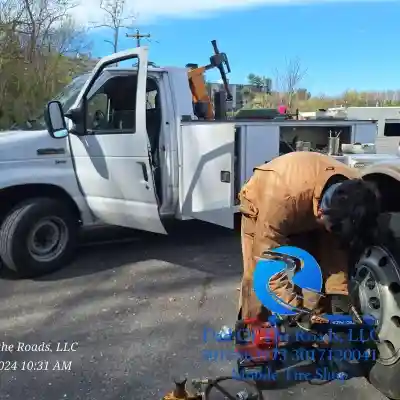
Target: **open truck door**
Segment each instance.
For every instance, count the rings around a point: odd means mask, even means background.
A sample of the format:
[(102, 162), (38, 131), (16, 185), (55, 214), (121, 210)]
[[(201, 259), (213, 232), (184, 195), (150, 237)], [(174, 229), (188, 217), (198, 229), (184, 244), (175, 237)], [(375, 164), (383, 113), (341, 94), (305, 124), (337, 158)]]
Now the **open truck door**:
[(195, 219), (204, 221), (229, 228), (234, 228), (234, 175), (235, 125), (231, 123), (189, 123), (181, 126), (179, 142), (179, 157), (180, 161), (179, 178), (179, 202), (182, 219)]
[[(66, 117), (72, 120), (70, 127), (73, 134), (69, 135), (76, 175), (81, 189), (94, 215), (105, 223), (154, 232), (167, 234), (161, 221), (150, 159), (149, 142), (146, 129), (146, 92), (148, 57), (148, 48), (142, 47), (120, 52), (104, 58), (99, 61), (79, 95), (72, 109), (66, 112)], [(127, 60), (131, 62), (128, 70), (105, 68)], [(132, 69), (132, 64), (137, 66), (137, 70)]]

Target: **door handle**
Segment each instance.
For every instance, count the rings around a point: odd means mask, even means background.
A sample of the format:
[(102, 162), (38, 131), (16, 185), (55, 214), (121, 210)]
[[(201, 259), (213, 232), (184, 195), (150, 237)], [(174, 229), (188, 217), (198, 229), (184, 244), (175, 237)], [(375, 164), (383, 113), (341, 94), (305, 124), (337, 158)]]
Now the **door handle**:
[(148, 182), (148, 174), (146, 164), (142, 162), (139, 162), (140, 166), (141, 164), (143, 176), (145, 181)]

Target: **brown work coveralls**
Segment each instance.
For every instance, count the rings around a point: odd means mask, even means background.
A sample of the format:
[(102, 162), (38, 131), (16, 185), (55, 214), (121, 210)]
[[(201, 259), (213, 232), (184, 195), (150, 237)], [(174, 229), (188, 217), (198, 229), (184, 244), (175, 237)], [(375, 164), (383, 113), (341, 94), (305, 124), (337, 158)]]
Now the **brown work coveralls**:
[[(310, 252), (319, 263), (324, 277), (325, 294), (347, 294), (347, 253), (341, 249), (336, 239), (317, 224), (317, 213), (322, 191), (329, 180), (341, 175), (347, 178), (358, 178), (358, 172), (328, 156), (311, 152), (292, 152), (256, 168), (253, 175), (240, 192), (240, 208), (242, 215), (242, 247), (244, 268), (239, 305), (242, 318), (264, 318), (265, 313), (253, 290), (253, 275), (257, 258), (265, 251), (283, 245), (297, 246)], [(281, 277), (271, 282), (271, 289), (283, 300), (295, 306), (303, 306), (301, 297), (292, 292), (288, 281)], [(316, 310), (324, 305), (316, 299), (307, 300), (306, 294), (303, 304), (310, 308), (310, 300)]]

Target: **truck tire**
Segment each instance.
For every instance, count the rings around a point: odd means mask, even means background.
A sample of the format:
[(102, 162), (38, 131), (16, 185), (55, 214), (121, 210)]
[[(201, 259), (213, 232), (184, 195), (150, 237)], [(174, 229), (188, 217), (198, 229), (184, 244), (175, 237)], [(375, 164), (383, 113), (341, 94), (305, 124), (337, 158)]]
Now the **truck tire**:
[(79, 223), (76, 216), (69, 206), (58, 200), (47, 198), (35, 198), (19, 204), (5, 217), (0, 229), (0, 255), (4, 264), (17, 273), (18, 277), (25, 278), (37, 277), (57, 270), (70, 262), (76, 249)]
[(373, 246), (366, 250), (355, 267), (353, 277), (350, 284), (357, 294), (360, 309), (362, 314), (371, 314), (380, 322), (376, 332), (379, 339), (377, 346), (377, 359), (372, 364), (368, 371), (368, 379), (373, 386), (390, 399), (400, 400), (400, 257), (395, 247)]

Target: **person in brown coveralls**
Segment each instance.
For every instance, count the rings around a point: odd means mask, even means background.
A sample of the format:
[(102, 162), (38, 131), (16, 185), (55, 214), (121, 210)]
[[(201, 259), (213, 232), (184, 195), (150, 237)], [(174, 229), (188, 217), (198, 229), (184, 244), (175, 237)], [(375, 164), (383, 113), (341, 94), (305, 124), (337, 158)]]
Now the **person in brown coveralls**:
[(335, 296), (348, 298), (348, 257), (351, 249), (358, 243), (366, 244), (374, 229), (379, 213), (379, 201), (378, 194), (370, 183), (359, 179), (358, 171), (343, 164), (328, 156), (311, 152), (293, 152), (277, 158), (268, 163), (255, 168), (253, 175), (240, 192), (240, 208), (242, 215), (242, 248), (244, 268), (239, 305), (239, 319), (256, 318), (263, 320), (269, 315), (268, 310), (264, 309), (253, 291), (253, 275), (257, 259), (265, 251), (284, 245), (297, 246), (309, 252), (315, 257), (321, 268), (324, 280), (324, 291), (327, 296), (316, 299), (298, 296), (284, 276), (278, 274), (271, 284), (271, 289), (285, 302), (297, 307), (303, 306), (314, 310), (314, 315), (330, 311), (327, 300)]

